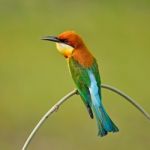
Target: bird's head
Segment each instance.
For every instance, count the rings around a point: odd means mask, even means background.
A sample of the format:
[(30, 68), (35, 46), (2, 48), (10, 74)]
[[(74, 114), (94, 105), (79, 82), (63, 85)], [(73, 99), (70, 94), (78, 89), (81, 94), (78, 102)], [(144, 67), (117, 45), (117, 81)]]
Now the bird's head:
[(68, 31), (64, 32), (60, 34), (57, 36), (47, 36), (41, 39), (46, 40), (56, 42), (56, 46), (59, 52), (65, 56), (66, 57), (67, 57), (71, 56), (74, 51), (74, 50), (78, 49), (83, 46), (84, 46), (83, 42), (80, 36), (73, 31)]

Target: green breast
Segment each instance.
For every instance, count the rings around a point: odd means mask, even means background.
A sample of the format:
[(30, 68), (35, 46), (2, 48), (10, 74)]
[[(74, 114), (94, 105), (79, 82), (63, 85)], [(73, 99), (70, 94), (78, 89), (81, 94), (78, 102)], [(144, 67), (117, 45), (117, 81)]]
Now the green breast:
[(88, 76), (87, 71), (88, 68), (86, 68), (82, 66), (75, 60), (73, 59), (75, 58), (69, 58), (69, 66), (72, 77), (74, 81), (77, 85), (83, 83), (81, 84), (86, 84), (87, 86), (90, 85), (90, 81)]
[(89, 87), (92, 81), (90, 81), (89, 74), (88, 75), (88, 70), (91, 70), (93, 73), (96, 79), (99, 89), (99, 93), (101, 93), (100, 89), (100, 85), (101, 83), (99, 73), (98, 66), (96, 62), (96, 60), (94, 60), (94, 62), (92, 66), (88, 68), (84, 67), (78, 63), (75, 59), (71, 57), (70, 59), (69, 57), (69, 68), (73, 79), (79, 92), (81, 96), (84, 101), (87, 101), (87, 99), (90, 99), (89, 91)]
[(70, 59), (69, 57), (69, 66), (71, 74), (73, 79), (76, 83), (81, 82), (82, 82), (81, 80), (85, 81), (83, 82), (86, 83), (87, 86), (90, 85), (90, 81), (91, 82), (88, 75), (88, 70), (91, 70), (93, 73), (97, 81), (97, 82), (99, 85), (100, 87), (101, 82), (99, 73), (98, 66), (96, 61), (95, 59), (91, 67), (84, 67), (77, 62), (72, 56)]

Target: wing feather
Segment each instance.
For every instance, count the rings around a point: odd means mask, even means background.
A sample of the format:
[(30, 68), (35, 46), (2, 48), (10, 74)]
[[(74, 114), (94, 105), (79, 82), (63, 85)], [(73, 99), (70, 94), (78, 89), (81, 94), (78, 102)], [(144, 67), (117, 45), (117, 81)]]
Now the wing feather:
[(72, 77), (81, 96), (83, 100), (86, 105), (91, 105), (91, 97), (90, 93), (89, 88), (91, 84), (90, 78), (89, 76), (89, 72), (90, 70), (93, 74), (96, 80), (100, 96), (101, 98), (100, 84), (101, 84), (98, 68), (98, 66), (95, 59), (94, 62), (92, 66), (88, 68), (85, 67), (81, 65), (75, 60), (72, 58), (70, 58), (69, 61), (69, 66)]

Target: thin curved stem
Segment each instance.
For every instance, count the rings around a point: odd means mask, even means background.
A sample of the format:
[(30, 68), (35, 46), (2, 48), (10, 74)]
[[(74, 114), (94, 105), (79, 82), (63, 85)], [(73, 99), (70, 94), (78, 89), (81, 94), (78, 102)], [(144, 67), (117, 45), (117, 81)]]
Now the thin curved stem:
[(150, 115), (144, 110), (145, 109), (140, 106), (142, 105), (140, 105), (132, 98), (123, 92), (116, 88), (109, 85), (103, 84), (102, 83), (101, 87), (109, 90), (112, 91), (121, 96), (124, 98), (139, 110), (146, 118), (150, 120)]
[(56, 112), (63, 103), (68, 99), (74, 95), (77, 94), (77, 89), (74, 90), (70, 92), (56, 103), (53, 107), (48, 110), (48, 111), (41, 119), (32, 131), (26, 141), (22, 149), (22, 150), (26, 150), (31, 141), (37, 132), (45, 121), (52, 113)]
[[(77, 89), (74, 89), (74, 90), (70, 92), (56, 103), (53, 107), (48, 110), (48, 111), (41, 119), (32, 131), (27, 139), (24, 144), (22, 150), (26, 150), (30, 143), (33, 138), (39, 129), (49, 116), (51, 115), (58, 110), (61, 105), (68, 99), (74, 95), (79, 93), (78, 92)], [(101, 87), (108, 90), (112, 91), (121, 96), (124, 98), (138, 109), (146, 118), (150, 120), (150, 115), (133, 99), (126, 94), (114, 87), (110, 86), (111, 85), (102, 84)]]

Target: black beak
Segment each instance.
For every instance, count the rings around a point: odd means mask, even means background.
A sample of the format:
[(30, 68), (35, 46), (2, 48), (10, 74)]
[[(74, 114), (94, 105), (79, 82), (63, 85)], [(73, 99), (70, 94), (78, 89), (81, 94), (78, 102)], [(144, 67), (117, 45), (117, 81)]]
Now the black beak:
[(45, 40), (46, 40), (54, 42), (58, 42), (58, 43), (62, 42), (60, 39), (54, 36), (46, 36), (40, 39)]

